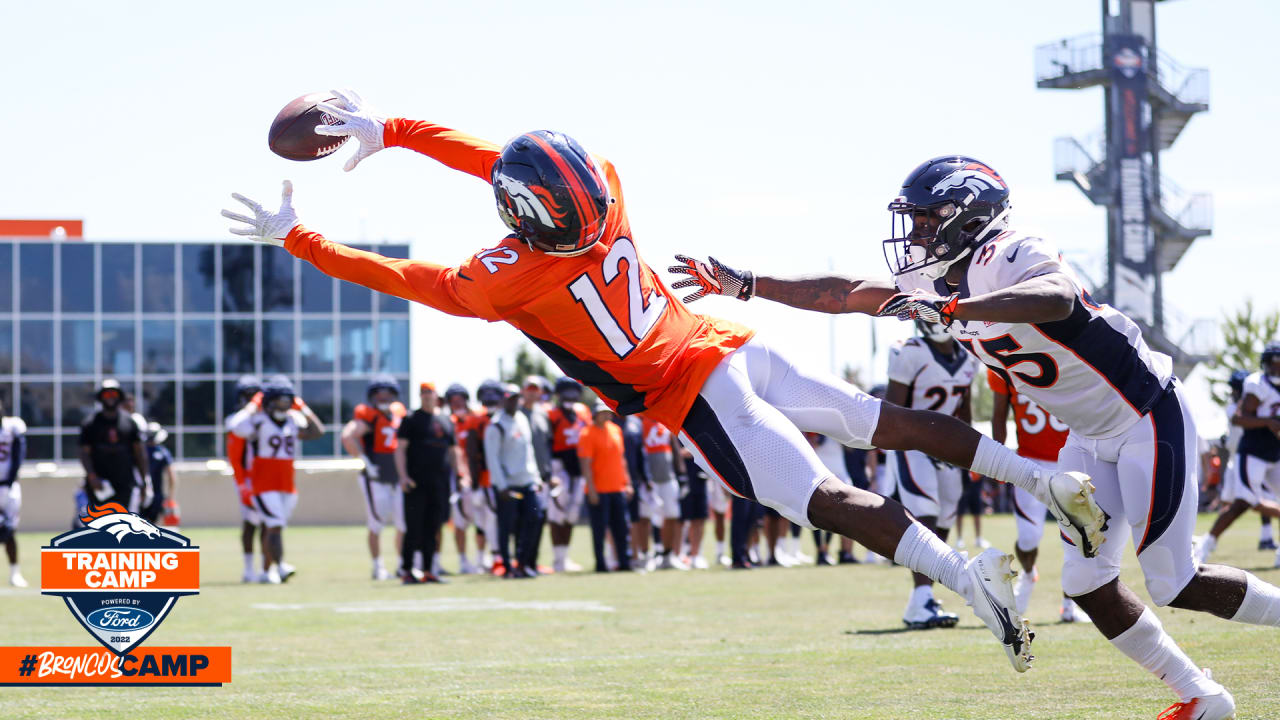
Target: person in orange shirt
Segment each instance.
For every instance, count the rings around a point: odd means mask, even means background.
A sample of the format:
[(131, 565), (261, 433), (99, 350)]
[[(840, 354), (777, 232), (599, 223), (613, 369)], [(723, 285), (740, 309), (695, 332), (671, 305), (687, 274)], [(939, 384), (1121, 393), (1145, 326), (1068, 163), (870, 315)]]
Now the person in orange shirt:
[[(1018, 454), (1051, 470), (1056, 468), (1059, 452), (1066, 443), (1070, 428), (1017, 390), (994, 370), (987, 368), (987, 382), (993, 393), (992, 438), (1003, 444), (1006, 440), (1008, 412), (1013, 409)], [(1046, 512), (1044, 504), (1022, 488), (1014, 487), (1014, 506), (1017, 535), (1015, 553), (1024, 571), (1015, 584), (1015, 594), (1020, 612), (1025, 613), (1038, 575), (1035, 565), (1042, 536)], [(1062, 622), (1089, 622), (1089, 616), (1064, 592), (1059, 616)]]
[(620, 571), (631, 570), (630, 531), (627, 502), (634, 491), (625, 462), (623, 433), (621, 427), (612, 421), (612, 411), (598, 399), (593, 411), (593, 423), (580, 433), (577, 448), (586, 489), (596, 563), (596, 572), (608, 572), (605, 554), (605, 529), (611, 534)]
[(298, 399), (288, 378), (277, 374), (264, 383), (261, 394), (227, 420), (229, 431), (248, 441), (254, 459), (252, 474), (254, 502), (265, 526), (264, 553), (267, 569), (260, 581), (275, 584), (286, 581), (293, 572), (284, 562), (283, 530), (297, 503), (294, 463), (301, 442), (320, 437), (323, 433), (323, 425), (313, 411)]
[[(380, 374), (373, 377), (367, 386), (366, 394), (367, 402), (355, 406), (352, 419), (343, 427), (341, 436), (342, 444), (349, 454), (361, 460), (363, 465), (359, 478), (366, 509), (368, 544), (372, 565), (372, 579), (385, 581), (390, 575), (380, 559), (380, 532), (385, 525), (392, 524), (396, 528), (395, 545), (399, 555), (405, 530), (402, 493), (399, 488), (394, 458), (398, 442), (397, 431), (408, 410), (399, 400), (398, 382), (390, 375)], [(430, 563), (431, 558), (425, 558), (423, 563)]]
[[(781, 351), (738, 323), (691, 313), (640, 257), (630, 227), (618, 174), (610, 161), (588, 153), (567, 134), (542, 130), (525, 133), (500, 146), (433, 123), (375, 115), (355, 92), (337, 91), (338, 101), (319, 105), (337, 122), (316, 127), (317, 134), (357, 139), (358, 150), (345, 166), (349, 170), (384, 147), (404, 146), (481, 180), (492, 190), (509, 235), (454, 268), (419, 260), (389, 258), (337, 244), (301, 225), (292, 206), (292, 184), (285, 180), (281, 208), (273, 212), (236, 193), (251, 215), (222, 211), (240, 225), (231, 232), (282, 247), (329, 275), (455, 315), (509, 323), (522, 332), (569, 376), (592, 388), (608, 407), (622, 415), (642, 413), (678, 431), (699, 464), (731, 493), (770, 506), (795, 523), (844, 534), (952, 588), (973, 605), (1020, 672), (1029, 668), (1029, 634), (1013, 607), (1008, 555), (992, 554), (966, 561), (896, 503), (839, 482), (821, 463), (800, 430), (818, 431), (850, 446), (921, 450), (946, 462), (977, 469), (1000, 480), (1040, 488), (1048, 486), (1039, 469), (951, 417), (889, 406), (834, 377), (799, 369)], [(750, 297), (753, 278), (688, 260), (689, 277), (674, 286)], [(853, 291), (876, 308), (895, 295), (892, 286), (874, 283)], [(1101, 535), (1077, 516), (1063, 531)]]
[[(225, 446), (229, 465), (232, 469), (239, 502), (239, 507), (242, 519), (241, 538), (244, 566), (241, 580), (245, 583), (256, 582), (262, 573), (266, 573), (265, 527), (258, 512), (254, 506), (250, 474), (252, 463), (249, 444), (243, 438), (230, 431), (230, 415), (223, 423), (227, 429)], [(237, 411), (246, 407), (261, 390), (261, 380), (255, 375), (242, 375), (237, 381), (235, 389)], [(263, 559), (262, 565), (254, 565), (254, 540), (255, 532), (258, 536)]]

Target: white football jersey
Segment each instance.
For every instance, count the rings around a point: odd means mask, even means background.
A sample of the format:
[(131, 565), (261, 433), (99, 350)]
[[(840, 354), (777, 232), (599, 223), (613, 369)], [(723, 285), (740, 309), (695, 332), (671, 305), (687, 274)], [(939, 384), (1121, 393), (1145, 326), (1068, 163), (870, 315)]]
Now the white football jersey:
[[(1063, 273), (1077, 289), (1074, 307), (1069, 318), (1053, 322), (1012, 324), (981, 321), (954, 321), (948, 330), (981, 361), (1011, 381), (1015, 389), (1067, 424), (1074, 432), (1087, 438), (1102, 439), (1117, 436), (1136, 423), (1157, 401), (1174, 376), (1170, 357), (1149, 350), (1137, 325), (1113, 307), (1096, 304), (1054, 247), (1042, 239), (1007, 231), (980, 247), (956, 290), (962, 298), (993, 292), (1041, 275)], [(947, 297), (952, 291), (943, 280), (931, 281), (914, 272), (895, 278), (902, 291), (923, 290)]]
[[(1254, 396), (1259, 403), (1255, 415), (1260, 418), (1276, 417), (1280, 416), (1280, 391), (1268, 381), (1260, 370), (1249, 375), (1245, 380), (1242, 399)], [(1266, 428), (1256, 428), (1243, 431), (1241, 436), (1240, 451), (1273, 462), (1280, 460), (1280, 438)]]
[(247, 408), (228, 418), (228, 431), (248, 440), (249, 454), (254, 458), (255, 466), (262, 460), (286, 460), (291, 462), (297, 457), (299, 426), (295, 419), (295, 411), (290, 411), (283, 423), (275, 421), (266, 411)]
[(13, 465), (16, 439), (26, 433), (26, 426), (24, 421), (16, 417), (0, 417), (0, 485), (8, 484)]
[(1236, 414), (1238, 407), (1238, 403), (1231, 401), (1226, 405), (1225, 410), (1228, 421), (1228, 430), (1226, 444), (1226, 448), (1230, 454), (1235, 454), (1238, 450), (1239, 442), (1243, 433), (1243, 428), (1230, 421)]
[(949, 356), (936, 351), (930, 343), (919, 337), (913, 337), (896, 343), (890, 350), (888, 372), (889, 380), (909, 386), (908, 407), (935, 411), (954, 416), (963, 403), (979, 367), (978, 361), (960, 347), (956, 347), (954, 355)]

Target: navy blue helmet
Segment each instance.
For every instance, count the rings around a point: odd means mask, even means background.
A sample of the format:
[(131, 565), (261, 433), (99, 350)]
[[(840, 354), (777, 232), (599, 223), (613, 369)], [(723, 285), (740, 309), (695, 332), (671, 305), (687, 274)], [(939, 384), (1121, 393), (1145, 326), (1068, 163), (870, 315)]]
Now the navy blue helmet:
[(1244, 384), (1249, 374), (1247, 371), (1241, 370), (1236, 370), (1231, 373), (1228, 381), (1229, 385), (1233, 392), (1242, 393)]
[(262, 389), (262, 382), (258, 376), (249, 374), (239, 376), (236, 382), (235, 391), (236, 395), (242, 402), (246, 402)]
[(600, 169), (584, 149), (568, 135), (552, 131), (540, 130), (526, 133), (508, 142), (492, 169), (491, 181), (500, 216), (515, 235), (533, 248), (552, 255), (570, 256), (583, 253), (599, 240), (605, 228), (610, 200), (607, 183)]
[(296, 395), (292, 381), (286, 375), (272, 375), (262, 386), (261, 390), (263, 394), (262, 404), (265, 408), (270, 405), (271, 401), (278, 397), (287, 396), (292, 399)]
[(454, 396), (460, 396), (467, 400), (470, 400), (470, 392), (460, 383), (455, 382), (448, 386), (444, 394), (444, 398), (448, 401)]
[(1260, 361), (1261, 366), (1265, 370), (1270, 361), (1274, 359), (1280, 358), (1280, 342), (1273, 341), (1266, 344), (1261, 354)]
[(504, 392), (503, 384), (491, 379), (487, 379), (481, 383), (477, 390), (476, 398), (483, 406), (490, 407), (501, 404)]
[(371, 398), (376, 393), (381, 390), (390, 390), (398, 397), (400, 393), (398, 383), (393, 376), (386, 374), (378, 374), (373, 377), (368, 384), (366, 390), (366, 397)]
[(992, 237), (991, 232), (1004, 227), (1009, 205), (1009, 189), (998, 173), (985, 164), (971, 157), (951, 155), (931, 159), (914, 169), (904, 181), (900, 193), (887, 207), (892, 215), (891, 238), (882, 242), (886, 262), (895, 276), (918, 270), (929, 279), (941, 278), (952, 264)]

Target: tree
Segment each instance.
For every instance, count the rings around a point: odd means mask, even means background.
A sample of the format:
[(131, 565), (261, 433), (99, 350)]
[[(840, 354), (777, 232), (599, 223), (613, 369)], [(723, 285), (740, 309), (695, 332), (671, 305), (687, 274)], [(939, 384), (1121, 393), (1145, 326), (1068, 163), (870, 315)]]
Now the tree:
[(1266, 343), (1276, 339), (1280, 328), (1280, 310), (1259, 311), (1255, 308), (1252, 299), (1248, 299), (1240, 309), (1225, 314), (1221, 327), (1224, 346), (1214, 354), (1208, 366), (1213, 373), (1211, 380), (1211, 392), (1215, 401), (1224, 406), (1231, 400), (1228, 378), (1233, 371), (1242, 369), (1251, 372), (1258, 368), (1261, 351)]
[(530, 375), (539, 375), (550, 379), (548, 358), (539, 352), (535, 354), (528, 345), (522, 344), (516, 353), (510, 372), (507, 371), (507, 365), (500, 357), (499, 362), (499, 373), (501, 382), (522, 385), (524, 379)]

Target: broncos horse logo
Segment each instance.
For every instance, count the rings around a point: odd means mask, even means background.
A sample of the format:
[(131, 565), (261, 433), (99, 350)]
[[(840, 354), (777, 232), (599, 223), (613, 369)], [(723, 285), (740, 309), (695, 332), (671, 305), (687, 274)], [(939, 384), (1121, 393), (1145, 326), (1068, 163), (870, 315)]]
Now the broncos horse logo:
[(98, 506), (93, 506), (79, 519), (90, 528), (109, 533), (120, 543), (127, 534), (142, 534), (149, 538), (159, 537), (160, 533), (156, 527), (139, 516), (130, 512), (118, 503), (113, 502)]
[(959, 188), (965, 188), (978, 195), (987, 190), (1000, 189), (1007, 189), (1007, 185), (996, 172), (982, 163), (972, 162), (942, 178), (934, 187), (932, 191), (933, 195), (946, 195), (952, 190)]
[(536, 220), (548, 228), (564, 228), (566, 223), (562, 222), (568, 213), (558, 206), (550, 192), (545, 188), (537, 186), (529, 186), (509, 176), (500, 175), (497, 181), (502, 190), (508, 195), (511, 212), (517, 216)]

